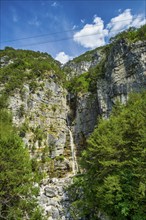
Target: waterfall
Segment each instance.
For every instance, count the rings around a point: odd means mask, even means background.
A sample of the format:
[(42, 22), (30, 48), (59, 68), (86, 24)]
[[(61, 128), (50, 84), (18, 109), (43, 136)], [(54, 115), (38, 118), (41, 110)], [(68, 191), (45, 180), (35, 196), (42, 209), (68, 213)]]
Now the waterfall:
[(72, 170), (74, 175), (77, 173), (78, 169), (77, 161), (76, 157), (75, 148), (73, 137), (71, 129), (69, 127), (70, 141), (71, 150), (72, 158)]

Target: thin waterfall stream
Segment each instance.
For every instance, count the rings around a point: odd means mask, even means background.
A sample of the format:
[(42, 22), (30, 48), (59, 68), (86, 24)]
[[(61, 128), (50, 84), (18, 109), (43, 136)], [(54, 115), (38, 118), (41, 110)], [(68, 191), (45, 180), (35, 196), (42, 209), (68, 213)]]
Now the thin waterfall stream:
[(72, 162), (72, 170), (74, 175), (77, 173), (78, 169), (78, 167), (76, 155), (74, 142), (73, 137), (72, 131), (71, 130), (69, 126), (70, 143), (71, 150)]

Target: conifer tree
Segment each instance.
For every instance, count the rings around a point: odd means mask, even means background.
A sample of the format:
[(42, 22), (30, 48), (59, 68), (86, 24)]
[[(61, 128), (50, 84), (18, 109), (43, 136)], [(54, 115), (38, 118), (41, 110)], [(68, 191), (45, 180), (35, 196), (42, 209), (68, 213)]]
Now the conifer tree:
[(146, 220), (146, 91), (141, 94), (132, 94), (126, 106), (119, 104), (116, 106), (109, 120), (105, 120), (101, 119), (99, 124), (90, 137), (88, 141), (88, 148), (83, 152), (82, 163), (82, 167), (87, 171), (82, 178), (82, 188), (84, 192), (84, 197), (86, 202), (86, 206), (91, 214), (89, 219), (98, 219), (97, 217), (99, 210), (109, 215), (111, 219), (120, 220)]
[(40, 220), (42, 219), (39, 209), (36, 204), (35, 198), (34, 196), (37, 190), (33, 185), (33, 176), (31, 167), (31, 163), (28, 152), (25, 147), (20, 137), (16, 134), (16, 129), (12, 127), (12, 120), (10, 115), (4, 109), (0, 111), (0, 120), (1, 118), (0, 125), (0, 219), (15, 220), (25, 219)]

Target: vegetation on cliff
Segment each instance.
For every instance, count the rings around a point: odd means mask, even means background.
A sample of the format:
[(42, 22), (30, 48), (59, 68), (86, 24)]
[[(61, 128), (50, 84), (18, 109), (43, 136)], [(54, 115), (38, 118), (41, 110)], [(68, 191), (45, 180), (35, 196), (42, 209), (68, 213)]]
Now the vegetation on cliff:
[(117, 103), (109, 120), (101, 119), (97, 127), (88, 140), (87, 149), (82, 153), (81, 166), (86, 172), (75, 180), (75, 184), (71, 190), (75, 200), (72, 205), (73, 210), (78, 213), (91, 219), (98, 219), (99, 210), (104, 213), (105, 213), (113, 220), (145, 220), (146, 214), (145, 203), (146, 205), (146, 147), (146, 110), (146, 91), (140, 94), (132, 93), (126, 106)]
[(131, 45), (131, 43), (135, 43), (137, 41), (142, 41), (146, 40), (146, 25), (143, 25), (143, 26), (137, 29), (137, 28), (132, 27), (127, 30), (124, 31), (118, 34), (114, 37), (113, 37), (110, 39), (111, 43), (115, 43), (119, 40), (123, 39), (130, 43)]
[(101, 60), (98, 61), (97, 64), (92, 67), (89, 68), (88, 72), (83, 73), (80, 75), (72, 77), (67, 83), (67, 89), (72, 93), (80, 93), (95, 92), (96, 94), (97, 86), (97, 80), (105, 76), (106, 69), (106, 65), (108, 58), (108, 56), (116, 44), (117, 44), (122, 41), (127, 42), (127, 45), (129, 45), (136, 42), (140, 40), (142, 41), (146, 40), (146, 25), (145, 25), (138, 29), (134, 28), (129, 28), (129, 29), (118, 34), (110, 39), (110, 44), (107, 45), (87, 52), (76, 58), (75, 58), (66, 65), (64, 69), (64, 70), (68, 76), (71, 71), (70, 63), (78, 64), (84, 62), (92, 62), (92, 60), (99, 52), (100, 51)]
[[(72, 204), (72, 213), (75, 219), (79, 219), (79, 216), (84, 216), (88, 219), (98, 219), (99, 210), (106, 213), (114, 220), (145, 220), (146, 213), (145, 209), (146, 199), (146, 152), (145, 148), (146, 144), (146, 111), (146, 93), (140, 94), (132, 94), (126, 106), (116, 105), (109, 120), (101, 120), (88, 141), (88, 148), (82, 153), (81, 165), (85, 173), (77, 178), (71, 190), (73, 203)], [(67, 81), (64, 73), (60, 68), (60, 64), (46, 53), (35, 52), (26, 50), (17, 50), (8, 47), (0, 51), (1, 62), (2, 66), (0, 76), (1, 89), (0, 104), (1, 109), (0, 114), (1, 119), (0, 130), (1, 137), (0, 144), (0, 219), (6, 219), (11, 220), (20, 219), (41, 220), (42, 218), (40, 211), (36, 204), (35, 197), (37, 194), (37, 189), (33, 186), (36, 179), (39, 180), (38, 172), (40, 164), (34, 159), (30, 160), (28, 152), (21, 139), (17, 134), (17, 130), (13, 127), (11, 115), (5, 110), (8, 106), (8, 97), (14, 94), (17, 88), (23, 97), (23, 87), (26, 82), (29, 86), (30, 92), (34, 93), (37, 86), (37, 80), (42, 82), (43, 87), (43, 80), (51, 78), (54, 82), (61, 83), (69, 92), (77, 95), (89, 92), (96, 94), (97, 80), (105, 75), (107, 57), (112, 47), (119, 41), (123, 39), (130, 44), (140, 40), (146, 40), (146, 25), (138, 29), (132, 29), (121, 33), (111, 39), (111, 44), (99, 49), (105, 54), (98, 64), (91, 68), (86, 72)], [(42, 163), (53, 164), (50, 172), (54, 173), (54, 163), (52, 159), (48, 157), (48, 147), (44, 147), (42, 154)], [(74, 59), (75, 64), (84, 61), (90, 61), (97, 48), (93, 51), (90, 51), (78, 58)], [(45, 139), (43, 131), (38, 127), (33, 131), (34, 135), (34, 141), (38, 140), (41, 147), (41, 141)], [(24, 138), (27, 128), (25, 122), (19, 129), (20, 136)], [(21, 117), (26, 113), (23, 105), (20, 105), (19, 116)], [(49, 100), (52, 94), (49, 89), (45, 95)], [(63, 161), (65, 157), (61, 155), (56, 158), (56, 161)], [(58, 105), (52, 105), (54, 116)], [(51, 125), (49, 130), (53, 130), (53, 125)], [(74, 102), (73, 107), (75, 108)]]
[(5, 85), (3, 90), (3, 94), (5, 98), (12, 94), (17, 88), (22, 89), (23, 86), (26, 81), (30, 86), (30, 88), (34, 93), (36, 86), (37, 88), (37, 80), (42, 80), (45, 78), (53, 77), (54, 81), (58, 82), (59, 83), (63, 83), (65, 79), (65, 76), (63, 72), (60, 68), (60, 66), (59, 62), (54, 60), (51, 56), (46, 53), (44, 53), (36, 52), (28, 50), (16, 50), (10, 47), (6, 47), (5, 49), (0, 51), (1, 64), (2, 66), (0, 74), (0, 80), (1, 84)]
[(22, 219), (41, 220), (42, 216), (35, 199), (38, 192), (38, 189), (34, 185), (34, 176), (32, 170), (31, 162), (30, 157), (28, 151), (24, 146), (23, 142), (17, 134), (16, 129), (12, 125), (12, 118), (10, 114), (6, 110), (2, 109), (0, 112), (1, 123), (0, 124), (0, 183), (0, 219), (14, 220), (18, 219)]
[[(97, 87), (97, 79), (103, 77), (105, 73), (105, 68), (107, 56), (106, 54), (99, 63), (93, 67), (88, 70), (90, 71), (81, 74), (81, 75), (73, 77), (73, 78), (69, 80), (66, 84), (66, 88), (67, 88), (69, 92), (76, 94), (81, 93), (88, 93), (86, 92), (96, 93)], [(109, 47), (108, 46), (104, 48), (104, 52), (106, 49), (107, 51)]]

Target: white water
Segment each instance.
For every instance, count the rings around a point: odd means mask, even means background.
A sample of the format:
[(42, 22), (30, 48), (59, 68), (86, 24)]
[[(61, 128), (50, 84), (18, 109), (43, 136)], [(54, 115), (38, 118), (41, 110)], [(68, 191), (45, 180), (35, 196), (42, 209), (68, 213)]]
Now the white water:
[(74, 176), (76, 174), (78, 170), (77, 159), (76, 158), (75, 147), (73, 139), (72, 131), (69, 129), (70, 139), (71, 152), (72, 156), (72, 169)]

